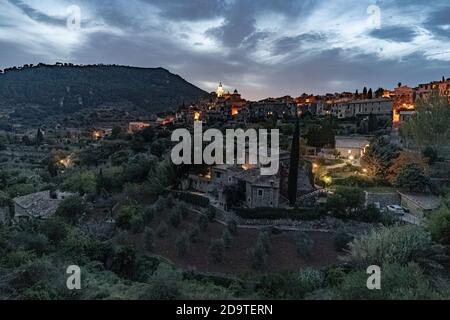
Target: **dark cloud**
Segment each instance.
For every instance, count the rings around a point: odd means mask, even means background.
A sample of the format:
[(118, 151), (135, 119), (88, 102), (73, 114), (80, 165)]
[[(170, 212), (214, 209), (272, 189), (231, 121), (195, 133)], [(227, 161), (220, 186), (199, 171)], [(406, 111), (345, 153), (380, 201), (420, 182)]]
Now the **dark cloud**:
[(450, 38), (450, 5), (448, 7), (435, 11), (429, 16), (425, 24), (425, 26), (435, 34), (446, 38)]
[(325, 37), (319, 34), (302, 34), (297, 36), (291, 37), (284, 37), (276, 41), (273, 45), (273, 53), (277, 55), (278, 54), (284, 54), (301, 48), (302, 44), (309, 42), (317, 42), (325, 39)]
[[(213, 89), (211, 84), (221, 81), (227, 86), (239, 89), (246, 98), (255, 99), (269, 96), (296, 95), (306, 92), (320, 93), (360, 89), (364, 86), (375, 88), (382, 87), (393, 87), (399, 81), (412, 85), (442, 77), (443, 70), (450, 68), (450, 61), (428, 60), (422, 47), (410, 56), (401, 55), (401, 61), (379, 57), (367, 43), (382, 39), (398, 42), (411, 42), (420, 26), (447, 41), (450, 32), (443, 27), (450, 24), (450, 9), (447, 0), (437, 0), (431, 3), (414, 0), (395, 1), (391, 0), (362, 0), (361, 10), (351, 10), (353, 6), (361, 5), (361, 1), (353, 0), (341, 1), (343, 6), (348, 6), (349, 19), (364, 19), (365, 5), (376, 3), (381, 7), (383, 25), (392, 25), (368, 32), (363, 31), (356, 37), (348, 36), (340, 37), (339, 32), (348, 32), (344, 22), (338, 19), (334, 29), (323, 31), (319, 21), (310, 21), (313, 30), (303, 30), (295, 25), (299, 21), (305, 21), (315, 14), (317, 7), (333, 21), (335, 12), (328, 12), (325, 1), (311, 0), (115, 0), (104, 1), (76, 0), (83, 12), (88, 12), (82, 23), (92, 30), (80, 34), (80, 41), (68, 42), (66, 50), (60, 50), (66, 55), (60, 58), (52, 49), (60, 38), (54, 39), (48, 46), (48, 55), (45, 54), (46, 42), (36, 37), (37, 47), (24, 41), (15, 43), (13, 37), (0, 38), (0, 62), (3, 67), (28, 63), (51, 62), (70, 59), (75, 63), (110, 63), (148, 67), (164, 67), (208, 91)], [(26, 1), (8, 0), (29, 18), (50, 25), (66, 24), (63, 20), (45, 14), (44, 6), (31, 7)], [(426, 23), (408, 26), (403, 25), (391, 26), (400, 22), (395, 15), (400, 7), (403, 16), (425, 15)], [(8, 20), (0, 22), (0, 28), (14, 29), (14, 23)], [(350, 43), (340, 49), (328, 49), (339, 47), (335, 39), (341, 39)], [(306, 50), (308, 44), (314, 44), (314, 54)], [(151, 13), (158, 16), (158, 23), (151, 20)], [(280, 17), (280, 21), (270, 21), (274, 16)], [(180, 21), (186, 30), (178, 28)], [(361, 39), (364, 45), (357, 45)], [(283, 61), (273, 60), (274, 56)], [(0, 18), (2, 8), (0, 0)], [(53, 61), (46, 61), (52, 56)], [(269, 26), (265, 29), (260, 25)]]
[(303, 14), (306, 15), (308, 10), (312, 9), (316, 2), (312, 1), (281, 0), (261, 0), (257, 1), (249, 0), (236, 0), (223, 7), (222, 16), (226, 19), (222, 26), (209, 30), (208, 34), (215, 37), (220, 40), (226, 45), (234, 48), (242, 45), (244, 41), (255, 40), (255, 37), (267, 36), (267, 34), (256, 29), (255, 24), (257, 16), (267, 13), (278, 13), (283, 14), (289, 17), (298, 17)]
[(370, 36), (380, 39), (393, 41), (400, 42), (411, 42), (416, 35), (416, 31), (413, 29), (400, 26), (391, 26), (387, 27), (383, 27), (380, 29), (375, 29), (370, 32)]
[(214, 18), (212, 17), (220, 16), (226, 8), (226, 2), (222, 0), (158, 0), (143, 0), (143, 1), (159, 8), (164, 16), (170, 19), (184, 20), (193, 21)]
[(25, 15), (34, 20), (40, 22), (57, 26), (61, 26), (66, 24), (66, 18), (62, 18), (54, 17), (48, 15), (42, 12), (31, 7), (22, 1), (18, 0), (5, 0), (7, 1), (21, 10)]

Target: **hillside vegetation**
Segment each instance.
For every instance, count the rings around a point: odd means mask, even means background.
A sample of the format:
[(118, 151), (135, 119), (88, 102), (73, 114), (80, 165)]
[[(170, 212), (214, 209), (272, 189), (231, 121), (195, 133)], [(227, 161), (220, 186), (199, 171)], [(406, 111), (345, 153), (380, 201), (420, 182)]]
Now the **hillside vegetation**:
[(130, 104), (148, 111), (157, 112), (169, 110), (185, 102), (189, 102), (205, 95), (204, 91), (177, 76), (162, 68), (140, 68), (112, 65), (100, 65), (80, 66), (69, 64), (48, 65), (40, 64), (36, 66), (29, 65), (19, 68), (10, 68), (0, 72), (0, 106), (7, 107), (13, 107), (20, 106), (22, 111), (24, 106), (28, 106), (27, 111), (31, 110), (37, 116), (48, 113), (69, 113), (78, 111), (85, 108), (90, 108), (109, 103), (123, 103)]

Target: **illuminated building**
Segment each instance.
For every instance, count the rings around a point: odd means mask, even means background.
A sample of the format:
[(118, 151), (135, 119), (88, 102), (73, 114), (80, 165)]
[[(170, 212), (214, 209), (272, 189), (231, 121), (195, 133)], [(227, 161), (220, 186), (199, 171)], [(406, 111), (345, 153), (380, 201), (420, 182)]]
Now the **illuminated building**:
[(220, 83), (216, 91), (217, 97), (219, 98), (223, 97), (225, 92), (223, 87), (222, 83)]
[(415, 91), (413, 88), (406, 86), (401, 86), (401, 85), (394, 89), (395, 95), (393, 109), (393, 124), (398, 125), (400, 121), (400, 110), (414, 110), (415, 106), (414, 107), (415, 97)]
[(128, 132), (131, 133), (136, 133), (145, 129), (149, 127), (150, 127), (150, 125), (149, 123), (141, 122), (130, 122), (128, 128)]

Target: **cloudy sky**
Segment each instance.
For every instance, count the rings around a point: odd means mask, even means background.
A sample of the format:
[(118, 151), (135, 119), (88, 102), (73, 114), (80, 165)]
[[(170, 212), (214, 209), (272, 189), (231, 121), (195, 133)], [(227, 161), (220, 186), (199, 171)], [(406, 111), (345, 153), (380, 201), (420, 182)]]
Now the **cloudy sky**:
[(413, 85), (450, 76), (450, 0), (423, 1), (417, 0), (171, 0), (0, 0), (0, 68), (37, 62), (53, 63), (57, 61), (87, 64), (94, 63), (111, 63), (147, 67), (163, 67), (181, 76), (205, 90), (212, 91), (221, 80), (230, 91), (236, 88), (247, 98), (253, 99), (290, 94), (296, 96), (304, 92), (321, 93), (360, 89), (364, 86), (393, 88), (398, 82)]

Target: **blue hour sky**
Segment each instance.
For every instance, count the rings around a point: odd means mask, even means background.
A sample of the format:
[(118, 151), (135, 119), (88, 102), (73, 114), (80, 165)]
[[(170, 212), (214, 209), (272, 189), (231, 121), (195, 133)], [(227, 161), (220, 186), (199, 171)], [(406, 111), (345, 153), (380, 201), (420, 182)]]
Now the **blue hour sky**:
[[(246, 98), (255, 99), (289, 94), (295, 96), (304, 92), (321, 93), (360, 89), (364, 86), (393, 88), (398, 82), (412, 85), (439, 79), (443, 76), (450, 77), (450, 1), (394, 0), (365, 1), (357, 0), (159, 0), (0, 0), (0, 68), (39, 62), (52, 63), (58, 61), (84, 64), (97, 63), (111, 63), (147, 67), (164, 67), (207, 91), (213, 91), (220, 80), (228, 90), (238, 89)], [(78, 17), (73, 6), (80, 8), (80, 28), (67, 27), (68, 18)]]

